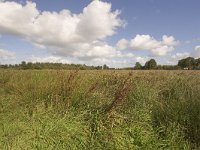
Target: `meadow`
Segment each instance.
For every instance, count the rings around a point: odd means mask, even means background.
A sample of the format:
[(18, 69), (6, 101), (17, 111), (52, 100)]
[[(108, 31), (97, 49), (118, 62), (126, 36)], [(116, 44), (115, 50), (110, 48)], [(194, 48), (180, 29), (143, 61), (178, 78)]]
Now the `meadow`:
[(200, 72), (187, 70), (171, 71), (148, 70), (138, 71), (93, 70), (89, 71), (69, 70), (2, 70), (0, 72), (0, 149), (4, 150), (26, 150), (30, 149), (47, 150), (112, 150), (151, 150), (167, 149), (171, 150), (176, 149), (187, 150), (200, 148)]

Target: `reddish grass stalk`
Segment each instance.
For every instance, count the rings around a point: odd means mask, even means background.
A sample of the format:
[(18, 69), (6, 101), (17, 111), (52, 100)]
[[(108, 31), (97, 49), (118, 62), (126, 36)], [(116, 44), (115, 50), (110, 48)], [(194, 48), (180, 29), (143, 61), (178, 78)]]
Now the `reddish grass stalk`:
[(117, 91), (115, 93), (115, 97), (111, 104), (106, 110), (106, 112), (110, 112), (119, 105), (122, 104), (126, 97), (128, 93), (131, 89), (131, 78), (132, 74), (131, 71), (128, 75), (128, 76), (124, 81), (119, 87)]

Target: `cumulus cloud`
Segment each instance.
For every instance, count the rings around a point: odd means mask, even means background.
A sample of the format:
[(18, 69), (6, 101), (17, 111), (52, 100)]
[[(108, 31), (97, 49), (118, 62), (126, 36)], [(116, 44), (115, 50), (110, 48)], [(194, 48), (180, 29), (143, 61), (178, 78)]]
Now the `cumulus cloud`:
[(120, 40), (117, 44), (117, 47), (121, 47), (119, 48), (122, 49), (120, 50), (129, 48), (133, 50), (149, 50), (153, 55), (158, 56), (163, 56), (170, 52), (174, 50), (174, 48), (178, 43), (173, 36), (169, 36), (163, 35), (162, 40), (157, 40), (153, 37), (149, 35), (139, 35), (139, 34), (129, 41), (129, 42), (125, 39)]
[[(77, 14), (72, 13), (69, 9), (65, 9), (58, 12), (42, 11), (38, 10), (36, 3), (30, 1), (25, 4), (18, 3), (14, 1), (4, 1), (0, 0), (0, 34), (7, 34), (16, 36), (25, 39), (40, 48), (50, 50), (52, 56), (44, 57), (37, 57), (33, 56), (30, 60), (33, 62), (53, 62), (72, 63), (74, 58), (77, 63), (96, 64), (101, 65), (105, 63), (111, 66), (116, 66), (120, 67), (133, 65), (137, 61), (144, 63), (150, 58), (146, 57), (135, 56), (133, 50), (145, 50), (151, 52), (152, 55), (157, 56), (164, 56), (173, 50), (178, 43), (174, 37), (163, 35), (160, 41), (149, 35), (137, 35), (132, 39), (128, 40), (123, 38), (117, 42), (116, 46), (111, 46), (106, 42), (106, 38), (115, 34), (118, 27), (122, 27), (125, 23), (119, 17), (120, 13), (119, 9), (114, 11), (110, 8), (113, 6), (109, 3), (98, 0), (93, 0), (89, 5), (85, 7), (81, 13)], [(0, 58), (12, 58), (16, 55), (12, 52), (6, 54), (0, 51)], [(71, 59), (65, 59), (66, 56)]]
[(1, 49), (0, 50), (0, 59), (5, 59), (3, 60), (10, 59), (14, 59), (15, 57), (15, 53), (7, 50)]
[(14, 35), (26, 39), (31, 42), (35, 45), (41, 48), (47, 48), (52, 50), (52, 52), (57, 54), (62, 55), (77, 57), (84, 57), (88, 58), (99, 57), (117, 54), (117, 50), (111, 46), (104, 42), (99, 42), (106, 39), (106, 37), (111, 36), (116, 32), (117, 27), (123, 26), (123, 21), (119, 18), (120, 10), (112, 11), (111, 8), (111, 3), (104, 2), (97, 0), (93, 0), (88, 6), (84, 8), (82, 13), (78, 14), (74, 14), (69, 11), (71, 10), (64, 9), (59, 12), (41, 11), (36, 8), (36, 3), (32, 2), (28, 2), (24, 5), (14, 2), (7, 1), (5, 2), (0, 2), (0, 33)]
[(110, 4), (96, 0), (94, 1), (86, 7), (84, 8), (83, 13), (79, 15), (79, 19), (80, 19), (79, 23), (77, 25), (77, 33), (82, 36), (84, 40), (86, 39), (85, 37), (87, 36), (87, 40), (91, 40), (92, 41), (96, 39), (104, 39), (105, 37), (113, 35), (115, 32), (116, 27), (120, 26), (122, 25), (122, 21), (118, 18), (118, 16), (120, 13), (120, 11), (118, 10), (111, 12), (111, 4)]
[(141, 50), (154, 49), (159, 47), (160, 42), (159, 42), (149, 35), (136, 35), (136, 37), (132, 39), (131, 39), (130, 43), (130, 47), (135, 50)]
[(166, 54), (174, 50), (174, 47), (165, 45), (161, 46), (160, 46), (154, 49), (149, 50), (151, 51), (153, 55), (158, 56), (163, 56), (168, 55)]
[(126, 49), (128, 47), (129, 41), (123, 38), (124, 39), (119, 40), (116, 45), (117, 49), (122, 50)]
[(163, 35), (162, 40), (162, 44), (169, 46), (176, 46), (179, 42), (172, 36)]
[(79, 47), (77, 48), (81, 50), (77, 50), (73, 52), (73, 55), (79, 57), (81, 59), (86, 59), (100, 57), (111, 58), (116, 56), (118, 52), (117, 53), (116, 49), (111, 46), (106, 44), (107, 43), (101, 42), (96, 41), (94, 42), (89, 44), (87, 43), (79, 45), (76, 45), (76, 47)]
[(190, 53), (186, 52), (182, 52), (184, 53), (177, 53), (173, 55), (172, 54), (172, 59), (177, 61), (178, 60), (185, 58), (190, 56)]

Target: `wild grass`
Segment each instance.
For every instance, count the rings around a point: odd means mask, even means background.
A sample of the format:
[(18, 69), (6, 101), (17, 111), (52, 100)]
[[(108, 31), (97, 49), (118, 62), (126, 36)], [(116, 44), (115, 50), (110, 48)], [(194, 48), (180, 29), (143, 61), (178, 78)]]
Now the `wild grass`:
[(64, 149), (81, 150), (79, 149), (92, 150), (101, 149), (105, 150), (144, 149), (150, 150), (161, 149), (200, 149), (200, 72), (196, 71), (86, 71), (42, 70), (38, 71), (34, 70), (0, 70), (0, 149), (16, 150), (21, 149), (39, 149), (43, 150), (47, 149), (58, 150)]

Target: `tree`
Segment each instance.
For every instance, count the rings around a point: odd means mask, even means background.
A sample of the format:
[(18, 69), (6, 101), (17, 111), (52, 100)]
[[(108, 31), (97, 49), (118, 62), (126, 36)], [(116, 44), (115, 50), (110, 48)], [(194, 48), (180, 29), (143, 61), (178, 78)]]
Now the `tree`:
[(21, 64), (22, 69), (27, 69), (26, 62), (24, 61), (22, 61)]
[(179, 60), (178, 62), (178, 66), (180, 66), (182, 68), (186, 68), (193, 69), (194, 68), (196, 63), (194, 58), (192, 57), (187, 57), (187, 58)]
[(150, 60), (146, 62), (144, 67), (146, 68), (144, 69), (156, 69), (157, 65), (156, 61), (154, 59), (150, 59)]
[(138, 62), (136, 62), (134, 69), (137, 70), (138, 70), (142, 69), (142, 65)]
[(102, 69), (109, 69), (109, 67), (105, 64), (104, 64)]
[(200, 58), (196, 59), (195, 60), (195, 69), (198, 69), (199, 71), (200, 67)]
[(32, 62), (28, 62), (26, 66), (28, 66), (25, 68), (29, 69), (32, 69), (33, 67), (33, 63)]

